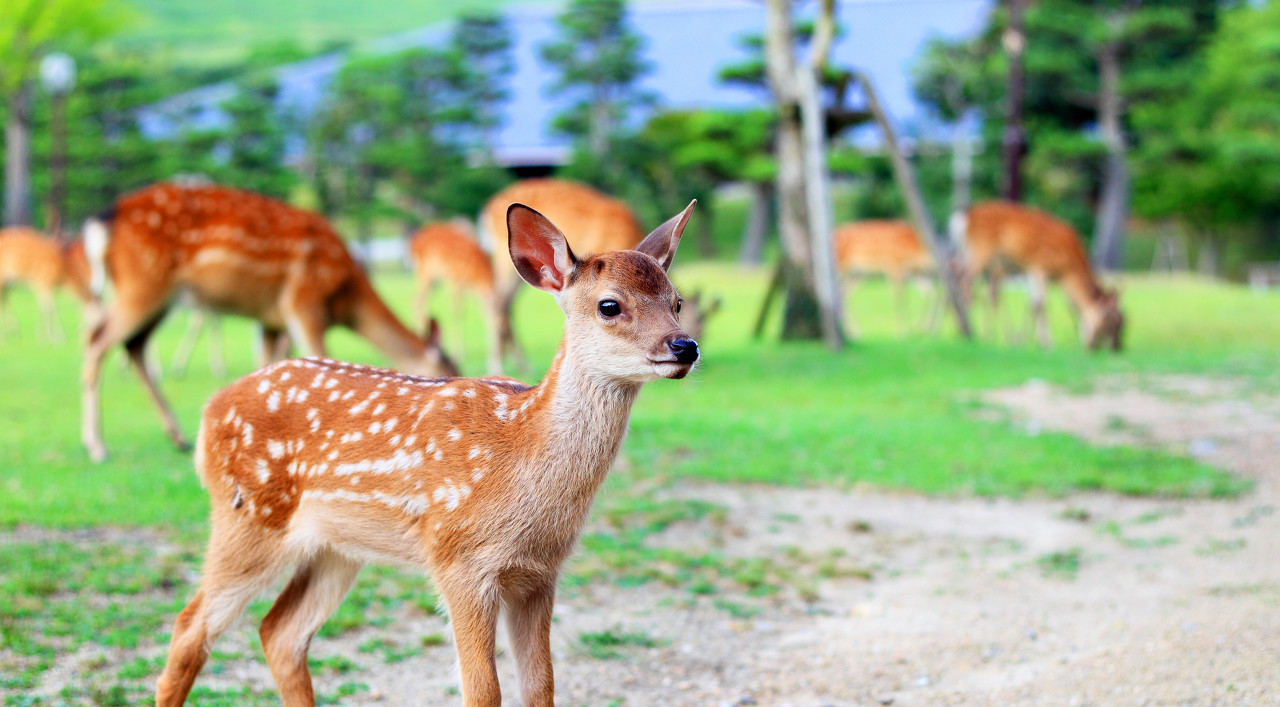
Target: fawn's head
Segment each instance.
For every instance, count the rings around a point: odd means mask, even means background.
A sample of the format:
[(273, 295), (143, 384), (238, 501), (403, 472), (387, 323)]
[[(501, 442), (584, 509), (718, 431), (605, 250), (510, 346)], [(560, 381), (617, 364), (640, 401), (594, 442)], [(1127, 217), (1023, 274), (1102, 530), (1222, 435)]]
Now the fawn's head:
[(1125, 321), (1124, 316), (1119, 307), (1119, 291), (1109, 288), (1099, 288), (1094, 298), (1094, 306), (1082, 314), (1081, 323), (1083, 329), (1082, 334), (1090, 351), (1105, 347), (1119, 352), (1122, 348), (1122, 338)]
[(697, 345), (681, 326), (679, 315), (682, 302), (666, 273), (674, 257), (682, 233), (697, 201), (656, 229), (633, 250), (607, 252), (580, 259), (573, 254), (563, 234), (545, 216), (522, 204), (511, 204), (507, 212), (510, 253), (519, 275), (529, 284), (553, 294), (566, 315), (565, 338), (586, 355), (582, 357), (592, 372), (604, 378), (638, 383), (660, 378), (683, 378), (691, 371), (699, 356)]

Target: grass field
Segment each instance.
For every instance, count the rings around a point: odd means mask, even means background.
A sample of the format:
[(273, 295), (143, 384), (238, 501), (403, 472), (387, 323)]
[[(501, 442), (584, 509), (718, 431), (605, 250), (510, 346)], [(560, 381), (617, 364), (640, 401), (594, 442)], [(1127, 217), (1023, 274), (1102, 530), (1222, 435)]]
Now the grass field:
[[(1130, 344), (1122, 355), (1088, 354), (1075, 343), (1070, 315), (1060, 298), (1050, 304), (1058, 348), (959, 341), (953, 334), (897, 336), (888, 290), (878, 282), (861, 285), (852, 303), (866, 338), (836, 355), (817, 345), (755, 341), (748, 335), (767, 273), (720, 265), (691, 265), (673, 272), (678, 285), (723, 297), (724, 308), (703, 337), (703, 366), (687, 380), (652, 383), (639, 398), (619, 464), (598, 501), (594, 526), (566, 575), (565, 592), (601, 580), (626, 585), (658, 581), (704, 596), (733, 616), (753, 612), (749, 598), (805, 589), (818, 576), (857, 576), (868, 571), (847, 558), (790, 553), (783, 557), (741, 559), (652, 547), (645, 539), (682, 520), (714, 517), (724, 510), (704, 502), (657, 502), (653, 492), (691, 482), (877, 487), (929, 494), (999, 496), (1058, 495), (1084, 489), (1138, 495), (1225, 497), (1247, 489), (1247, 483), (1197, 462), (1150, 449), (1093, 447), (1065, 434), (1027, 431), (978, 401), (979, 392), (1038, 379), (1083, 390), (1105, 376), (1183, 373), (1248, 380), (1253, 388), (1280, 389), (1280, 297), (1189, 279), (1132, 279), (1124, 284)], [(35, 309), (28, 293), (11, 296), (22, 336), (7, 335), (0, 347), (0, 528), (37, 538), (24, 541), (0, 540), (0, 692), (5, 704), (144, 704), (171, 618), (189, 596), (198, 564), (208, 508), (187, 456), (170, 448), (140, 387), (114, 357), (107, 363), (104, 397), (105, 435), (113, 456), (100, 467), (88, 464), (78, 440), (78, 349), (73, 345), (49, 346), (35, 334)], [(325, 628), (325, 636), (391, 620), (392, 612), (405, 605), (430, 614), (436, 602), (415, 572), (381, 568), (366, 571), (353, 594)], [(539, 374), (554, 354), (562, 319), (550, 298), (527, 290), (518, 302), (518, 323)], [(225, 382), (210, 375), (200, 349), (185, 379), (164, 378), (163, 384), (188, 434), (194, 434), (203, 400)], [(74, 650), (109, 667), (93, 684), (65, 689), (56, 699), (30, 695), (59, 656)], [(446, 345), (456, 351), (459, 334), (468, 342), (464, 370), (481, 374), (484, 338), (477, 312), (471, 310), (461, 330), (445, 316)], [(251, 328), (242, 321), (226, 321), (226, 353), (234, 376), (251, 371)], [(200, 688), (194, 705), (273, 704), (273, 694)], [(379, 356), (350, 334), (334, 331), (329, 340), (336, 357), (379, 363)], [(411, 283), (404, 273), (380, 274), (377, 285), (402, 313), (408, 310)], [(391, 662), (436, 644), (369, 644), (369, 656)], [(186, 316), (179, 314), (158, 336), (159, 359), (167, 364)], [(614, 637), (582, 636), (584, 652), (617, 653)], [(1023, 304), (1015, 291), (1008, 297), (1007, 321), (1025, 322)], [(362, 689), (357, 670), (328, 701)], [(315, 669), (345, 676), (352, 666), (329, 660)], [(68, 300), (63, 302), (64, 324), (70, 332), (77, 325)], [(119, 664), (112, 650), (138, 656)], [(214, 656), (212, 670), (237, 656)], [(268, 605), (259, 601), (250, 611), (260, 617)]]

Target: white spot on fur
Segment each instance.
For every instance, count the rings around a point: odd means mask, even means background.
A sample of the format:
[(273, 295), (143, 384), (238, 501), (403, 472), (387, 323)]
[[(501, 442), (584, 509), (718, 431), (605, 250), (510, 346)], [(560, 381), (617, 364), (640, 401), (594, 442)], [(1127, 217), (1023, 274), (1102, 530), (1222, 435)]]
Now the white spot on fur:
[(386, 403), (379, 403), (374, 409), (372, 413), (375, 416), (382, 414), (386, 409)]
[(272, 391), (271, 395), (268, 398), (267, 403), (268, 411), (275, 412), (279, 409), (280, 399), (279, 391)]
[(257, 461), (257, 475), (260, 483), (266, 483), (270, 477), (270, 472), (268, 462), (264, 459), (259, 458)]
[(448, 432), (448, 436), (450, 440), (455, 442), (459, 440), (462, 435), (459, 429), (453, 428)]
[(380, 422), (375, 421), (369, 426), (368, 430), (369, 434), (376, 434), (380, 432), (382, 427)]
[(285, 453), (285, 445), (279, 441), (275, 440), (268, 440), (267, 444), (269, 453), (273, 459), (281, 459)]
[(463, 391), (463, 395), (468, 398), (475, 398), (477, 394), (473, 388), (469, 388)]
[(258, 393), (262, 394), (269, 390), (271, 386), (270, 380), (264, 377), (260, 382), (256, 389)]

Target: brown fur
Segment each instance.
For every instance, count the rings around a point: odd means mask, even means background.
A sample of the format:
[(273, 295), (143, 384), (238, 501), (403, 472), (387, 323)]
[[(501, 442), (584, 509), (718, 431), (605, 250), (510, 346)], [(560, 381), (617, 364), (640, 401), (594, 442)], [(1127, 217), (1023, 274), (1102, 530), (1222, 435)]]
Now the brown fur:
[[(907, 329), (907, 311), (905, 283), (909, 275), (931, 271), (934, 267), (934, 259), (911, 224), (900, 220), (866, 220), (842, 224), (833, 235), (838, 270), (848, 278), (868, 273), (884, 275), (893, 285), (900, 329)], [(940, 300), (935, 297), (927, 327), (931, 328), (936, 324)]]
[(1119, 309), (1117, 293), (1099, 286), (1080, 240), (1070, 225), (1041, 210), (1009, 202), (991, 201), (976, 204), (968, 213), (963, 252), (965, 292), (971, 292), (973, 281), (980, 272), (987, 271), (991, 279), (992, 321), (998, 320), (999, 261), (1007, 261), (1026, 272), (1031, 282), (1032, 317), (1042, 346), (1051, 343), (1044, 308), (1044, 288), (1048, 281), (1060, 283), (1080, 315), (1081, 339), (1090, 348), (1097, 348), (1105, 343), (1118, 351), (1121, 346), (1123, 317)]
[(501, 191), (488, 201), (479, 218), (481, 227), (493, 239), (491, 253), (494, 272), (496, 319), (499, 324), (499, 361), (510, 353), (522, 361), (523, 357), (515, 340), (510, 321), (512, 304), (520, 282), (507, 251), (507, 244), (499, 238), (505, 233), (506, 211), (512, 203), (522, 203), (542, 213), (560, 228), (574, 252), (581, 256), (596, 253), (629, 249), (640, 243), (644, 235), (639, 223), (627, 205), (584, 184), (564, 179), (530, 179), (518, 182)]
[(88, 286), (88, 269), (82, 245), (78, 242), (67, 244), (41, 234), (33, 229), (25, 227), (14, 227), (0, 230), (0, 335), (3, 335), (4, 323), (3, 308), (6, 288), (13, 284), (24, 284), (33, 290), (43, 314), (46, 337), (52, 341), (63, 341), (65, 336), (57, 317), (55, 302), (55, 290), (60, 287), (66, 288), (87, 308), (91, 308), (95, 302)]
[[(416, 310), (419, 320), (424, 320), (427, 310), (427, 297), (436, 282), (442, 280), (450, 285), (452, 299), (457, 313), (456, 322), (462, 322), (463, 293), (469, 291), (478, 299), (490, 320), (489, 373), (495, 374), (501, 373), (501, 363), (498, 352), (501, 343), (497, 341), (499, 326), (494, 315), (494, 274), (490, 258), (468, 233), (464, 226), (450, 222), (441, 222), (426, 225), (417, 232), (410, 242), (410, 254), (417, 285)], [(458, 350), (465, 357), (460, 336)]]
[[(317, 359), (280, 362), (246, 377), (213, 396), (203, 414), (195, 464), (213, 504), (211, 537), (200, 589), (178, 620), (156, 696), (158, 707), (181, 705), (214, 640), (279, 571), (296, 561), (298, 570), (261, 625), (262, 645), (285, 706), (314, 704), (305, 656), (312, 637), (349, 588), (361, 564), (374, 558), (417, 566), (430, 571), (449, 610), (462, 676), (462, 696), (466, 707), (497, 707), (502, 703), (493, 662), (498, 614), (506, 612), (525, 707), (552, 707), (554, 694), (549, 638), (556, 580), (623, 439), (632, 403), (646, 379), (683, 377), (694, 364), (667, 361), (671, 342), (685, 336), (675, 316), (676, 291), (663, 272), (692, 207), (654, 232), (638, 252), (614, 252), (577, 260), (541, 215), (522, 207), (512, 208), (511, 253), (534, 268), (530, 283), (554, 293), (566, 316), (565, 337), (542, 383), (531, 388), (509, 378), (425, 379), (386, 370)], [(605, 298), (618, 301), (623, 313), (608, 320), (596, 310)]]
[(190, 294), (195, 302), (211, 310), (250, 316), (263, 324), (266, 351), (276, 351), (284, 332), (309, 355), (323, 355), (325, 329), (338, 323), (351, 328), (382, 350), (397, 367), (428, 374), (449, 375), (457, 372), (433, 340), (424, 343), (402, 325), (382, 301), (337, 234), (322, 217), (255, 194), (222, 187), (159, 184), (122, 197), (115, 205), (103, 262), (115, 295), (87, 346), (83, 372), (83, 440), (94, 460), (105, 457), (98, 417), (98, 374), (102, 358), (111, 346), (123, 342), (160, 411), (169, 436), (180, 446), (186, 446), (176, 421), (141, 362), (147, 340), (181, 290)]

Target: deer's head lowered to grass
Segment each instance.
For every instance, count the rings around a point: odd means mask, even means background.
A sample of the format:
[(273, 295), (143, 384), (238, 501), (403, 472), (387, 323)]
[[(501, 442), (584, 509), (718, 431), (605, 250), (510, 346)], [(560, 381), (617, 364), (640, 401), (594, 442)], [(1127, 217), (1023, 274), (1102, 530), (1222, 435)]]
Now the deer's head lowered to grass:
[(296, 573), (263, 621), (260, 632), (267, 660), (286, 706), (314, 704), (306, 656), (311, 639), (344, 596), (367, 558), (380, 557), (425, 568), (433, 577), (449, 610), (461, 670), (464, 705), (496, 707), (502, 702), (494, 664), (496, 621), (505, 611), (526, 707), (552, 707), (554, 694), (549, 637), (557, 577), (620, 446), (635, 396), (645, 380), (686, 377), (699, 358), (698, 348), (678, 322), (678, 295), (666, 274), (694, 204), (650, 234), (636, 249), (576, 258), (561, 232), (541, 214), (517, 203), (508, 209), (509, 251), (521, 278), (554, 296), (566, 315), (565, 334), (550, 370), (534, 388), (506, 378), (420, 378), (386, 370), (315, 359), (281, 362), (244, 378), (215, 395), (204, 409), (195, 463), (212, 499), (211, 539), (199, 591), (177, 620), (167, 664), (158, 684), (157, 706), (181, 705), (215, 640), (283, 568), (297, 564)]

